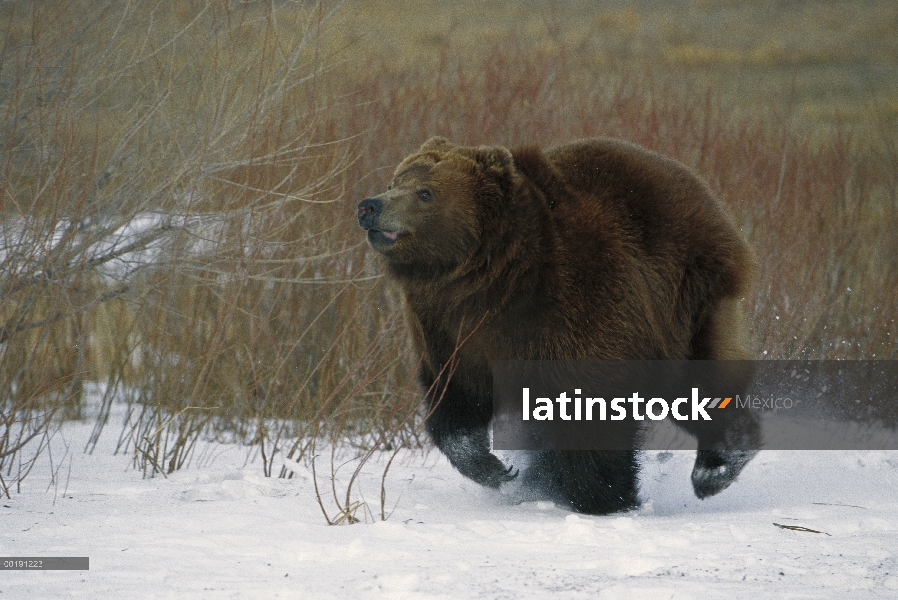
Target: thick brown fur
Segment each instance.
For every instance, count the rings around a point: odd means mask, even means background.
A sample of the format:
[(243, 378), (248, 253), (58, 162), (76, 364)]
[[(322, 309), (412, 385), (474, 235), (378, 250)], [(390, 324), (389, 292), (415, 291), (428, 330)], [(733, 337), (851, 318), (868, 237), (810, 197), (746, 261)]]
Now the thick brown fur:
[[(740, 302), (749, 289), (754, 261), (748, 246), (709, 189), (685, 166), (626, 142), (609, 139), (583, 140), (542, 152), (538, 148), (462, 147), (434, 137), (398, 166), (389, 190), (359, 204), (359, 220), (372, 246), (387, 258), (387, 270), (403, 294), (414, 342), (422, 357), (421, 382), (428, 391), (428, 428), (436, 444), (467, 477), (496, 488), (514, 476), (489, 450), (487, 430), (492, 414), (491, 361), (539, 359), (748, 359)], [(528, 476), (579, 511), (600, 513), (629, 508), (636, 504), (635, 438), (633, 451), (614, 453), (542, 453)], [(741, 423), (741, 429), (702, 441), (693, 481), (699, 497), (725, 489), (750, 457), (750, 453), (729, 452), (725, 438), (758, 436), (755, 423)]]

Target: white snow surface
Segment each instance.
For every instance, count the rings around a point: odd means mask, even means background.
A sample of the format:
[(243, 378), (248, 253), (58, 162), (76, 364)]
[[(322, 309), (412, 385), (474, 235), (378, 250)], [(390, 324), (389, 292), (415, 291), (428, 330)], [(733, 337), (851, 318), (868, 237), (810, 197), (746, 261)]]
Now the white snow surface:
[[(261, 463), (239, 445), (206, 443), (196, 464), (166, 477), (143, 479), (127, 455), (113, 455), (118, 427), (111, 421), (92, 455), (81, 452), (94, 423), (66, 423), (52, 441), (52, 454), (45, 451), (18, 493), (0, 500), (0, 556), (88, 556), (89, 571), (0, 571), (0, 599), (60, 598), (336, 598), (341, 599), (578, 598), (621, 599), (750, 598), (898, 598), (898, 451), (762, 451), (729, 489), (703, 502), (694, 497), (689, 481), (694, 451), (642, 453), (641, 510), (607, 516), (579, 515), (544, 501), (512, 505), (459, 475), (438, 452), (403, 451), (392, 464), (386, 482), (387, 521), (379, 521), (381, 480), (388, 453), (367, 462), (351, 499), (368, 502), (355, 514), (366, 523), (328, 527), (317, 503), (310, 473), (299, 467), (293, 479), (264, 478)], [(329, 457), (320, 457), (318, 477), (326, 508), (335, 515), (329, 479)], [(338, 469), (336, 488), (343, 495), (355, 462)], [(776, 524), (813, 530), (783, 529)]]

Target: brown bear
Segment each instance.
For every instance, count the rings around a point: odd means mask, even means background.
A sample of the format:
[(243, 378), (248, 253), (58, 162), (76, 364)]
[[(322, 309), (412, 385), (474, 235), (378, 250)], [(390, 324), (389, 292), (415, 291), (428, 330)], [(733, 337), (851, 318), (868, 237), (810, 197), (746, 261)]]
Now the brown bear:
[[(414, 345), (421, 355), (420, 382), (426, 391), (427, 428), (434, 443), (461, 473), (482, 485), (500, 488), (519, 475), (490, 451), (489, 427), (493, 416), (491, 360), (583, 359), (624, 360), (748, 359), (740, 302), (748, 290), (754, 260), (751, 251), (706, 185), (685, 166), (622, 140), (585, 139), (550, 149), (458, 146), (435, 136), (399, 165), (386, 192), (358, 204), (358, 220), (372, 248), (386, 257), (386, 271), (401, 290)], [(522, 499), (546, 495), (584, 513), (602, 514), (637, 507), (638, 436), (634, 433), (630, 449), (618, 451), (537, 451), (520, 481), (526, 482)], [(758, 423), (746, 416), (715, 435), (703, 434), (678, 423), (698, 438), (699, 450), (691, 479), (698, 497), (715, 494), (729, 485), (753, 454), (744, 442), (759, 440)]]

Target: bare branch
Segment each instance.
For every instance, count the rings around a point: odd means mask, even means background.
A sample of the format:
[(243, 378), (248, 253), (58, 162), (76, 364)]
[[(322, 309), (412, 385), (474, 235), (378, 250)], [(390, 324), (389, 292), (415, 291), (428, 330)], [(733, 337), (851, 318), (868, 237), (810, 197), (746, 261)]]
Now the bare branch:
[(21, 323), (14, 325), (8, 321), (0, 330), (0, 344), (5, 343), (11, 336), (25, 331), (50, 325), (65, 319), (74, 314), (86, 311), (93, 307), (123, 295), (131, 290), (131, 286), (125, 285), (105, 293), (89, 303), (68, 311), (58, 311), (49, 317), (35, 322), (27, 323)]

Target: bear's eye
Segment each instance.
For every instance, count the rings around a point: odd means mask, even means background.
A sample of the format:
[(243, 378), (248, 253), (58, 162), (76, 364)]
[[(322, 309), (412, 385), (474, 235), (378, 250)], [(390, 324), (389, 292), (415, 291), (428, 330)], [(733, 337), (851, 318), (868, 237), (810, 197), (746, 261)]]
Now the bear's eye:
[(430, 202), (433, 198), (432, 193), (428, 190), (421, 190), (417, 192), (419, 199), (425, 202)]
[(392, 184), (388, 184), (387, 188), (387, 192), (388, 191), (392, 189)]

